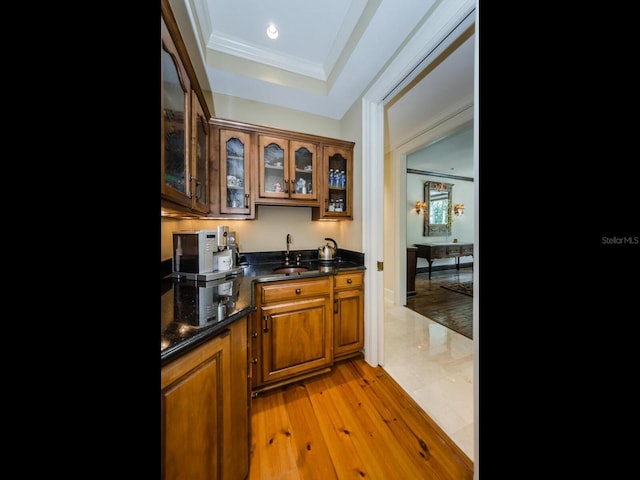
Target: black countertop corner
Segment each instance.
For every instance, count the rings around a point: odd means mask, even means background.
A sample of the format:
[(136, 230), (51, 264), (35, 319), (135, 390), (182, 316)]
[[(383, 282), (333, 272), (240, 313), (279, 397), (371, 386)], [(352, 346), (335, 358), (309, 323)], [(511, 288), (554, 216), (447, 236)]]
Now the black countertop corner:
[(284, 256), (282, 251), (272, 252), (243, 253), (238, 256), (237, 263), (238, 269), (225, 278), (208, 281), (193, 280), (172, 276), (172, 260), (168, 259), (161, 262), (161, 364), (165, 364), (219, 333), (232, 323), (254, 311), (253, 287), (255, 283), (333, 275), (340, 272), (355, 270), (365, 270), (363, 253), (339, 249), (336, 260), (328, 262), (318, 260), (317, 250), (290, 251), (291, 265), (296, 266), (296, 255), (299, 259), (298, 265), (308, 268), (304, 273), (274, 273), (274, 269), (283, 266)]

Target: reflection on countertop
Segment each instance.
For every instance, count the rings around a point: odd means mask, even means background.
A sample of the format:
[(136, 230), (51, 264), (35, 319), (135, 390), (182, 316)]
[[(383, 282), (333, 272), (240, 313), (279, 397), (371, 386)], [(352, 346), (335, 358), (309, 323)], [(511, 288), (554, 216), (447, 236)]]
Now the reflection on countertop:
[(224, 331), (226, 327), (235, 321), (248, 315), (256, 309), (253, 297), (253, 287), (255, 283), (333, 275), (344, 271), (364, 269), (364, 254), (340, 249), (337, 261), (326, 262), (317, 260), (317, 250), (298, 252), (300, 260), (290, 262), (291, 267), (298, 264), (308, 268), (306, 272), (284, 273), (274, 273), (274, 269), (284, 265), (281, 252), (265, 252), (240, 254), (238, 261), (239, 271), (229, 275), (225, 278), (206, 282), (171, 276), (166, 274), (171, 268), (171, 260), (162, 262), (161, 269), (165, 274), (161, 281), (161, 363), (165, 364), (206, 340)]

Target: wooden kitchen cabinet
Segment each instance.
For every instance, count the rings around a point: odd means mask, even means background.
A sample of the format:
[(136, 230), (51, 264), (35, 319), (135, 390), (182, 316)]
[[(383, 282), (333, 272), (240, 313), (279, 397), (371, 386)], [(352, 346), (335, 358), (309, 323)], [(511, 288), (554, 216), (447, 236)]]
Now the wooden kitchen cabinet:
[(315, 278), (260, 283), (255, 286), (256, 310), (250, 317), (251, 386), (254, 393), (262, 389), (271, 388), (302, 378), (311, 374), (321, 373), (333, 363), (333, 318), (332, 313), (333, 291), (332, 276)]
[(196, 214), (207, 214), (210, 208), (208, 175), (209, 169), (208, 136), (209, 128), (207, 123), (210, 116), (174, 17), (166, 0), (162, 2), (161, 31), (161, 197), (169, 208), (177, 207)]
[(300, 205), (313, 206), (318, 205), (317, 164), (317, 154), (318, 146), (314, 143), (267, 135), (259, 135), (259, 201), (263, 204), (292, 205)]
[(238, 129), (223, 128), (212, 120), (210, 124), (212, 129), (211, 138), (212, 151), (216, 152), (215, 159), (211, 162), (212, 180), (211, 184), (212, 212), (223, 214), (224, 218), (255, 218), (255, 204), (252, 195), (252, 154), (254, 140), (250, 131)]
[(334, 362), (359, 353), (364, 347), (364, 271), (359, 271), (341, 273), (334, 275), (333, 326), (334, 350)]
[(319, 207), (312, 209), (312, 220), (347, 219), (353, 219), (353, 195), (353, 143), (349, 146), (325, 143), (322, 148)]
[(247, 478), (249, 465), (249, 441), (250, 403), (248, 386), (247, 323), (246, 317), (235, 322), (217, 336), (164, 366), (161, 373), (161, 478), (171, 480), (178, 478), (198, 478), (231, 480)]

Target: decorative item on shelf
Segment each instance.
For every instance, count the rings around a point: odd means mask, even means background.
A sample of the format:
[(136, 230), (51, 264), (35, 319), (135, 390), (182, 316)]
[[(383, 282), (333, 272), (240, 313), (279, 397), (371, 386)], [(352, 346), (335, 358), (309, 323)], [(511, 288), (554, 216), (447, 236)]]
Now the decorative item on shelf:
[(454, 213), (456, 216), (463, 215), (464, 213), (464, 205), (462, 204), (455, 204), (454, 207)]
[(445, 190), (446, 189), (446, 185), (442, 182), (439, 183), (435, 185), (435, 189), (440, 192)]
[(416, 210), (417, 213), (421, 215), (425, 214), (426, 210), (426, 202), (422, 201), (424, 202), (417, 201), (415, 206)]

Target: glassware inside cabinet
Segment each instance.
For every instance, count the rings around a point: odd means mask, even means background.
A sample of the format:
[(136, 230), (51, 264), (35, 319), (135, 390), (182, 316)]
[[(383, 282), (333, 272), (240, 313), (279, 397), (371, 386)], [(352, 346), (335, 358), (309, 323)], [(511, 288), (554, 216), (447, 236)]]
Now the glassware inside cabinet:
[(226, 206), (233, 208), (240, 208), (244, 207), (244, 203), (245, 185), (244, 181), (245, 177), (244, 163), (245, 157), (244, 145), (238, 138), (231, 138), (226, 145), (227, 153), (226, 157), (227, 161), (227, 175), (226, 179), (227, 183), (227, 187)]
[(314, 155), (311, 150), (305, 146), (301, 146), (294, 151), (294, 169), (292, 176), (293, 185), (292, 193), (299, 195), (307, 195), (311, 198), (316, 198), (315, 194), (314, 161)]
[(329, 195), (328, 210), (331, 212), (341, 212), (346, 211), (347, 200), (347, 188), (348, 176), (347, 160), (339, 152), (329, 157), (328, 166), (329, 166), (328, 179), (328, 189)]
[(264, 192), (289, 192), (287, 183), (289, 179), (285, 176), (284, 153), (284, 148), (274, 142), (264, 146), (263, 151), (264, 155), (263, 159), (264, 163)]

